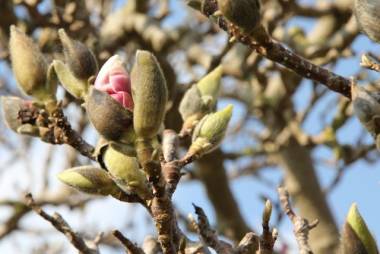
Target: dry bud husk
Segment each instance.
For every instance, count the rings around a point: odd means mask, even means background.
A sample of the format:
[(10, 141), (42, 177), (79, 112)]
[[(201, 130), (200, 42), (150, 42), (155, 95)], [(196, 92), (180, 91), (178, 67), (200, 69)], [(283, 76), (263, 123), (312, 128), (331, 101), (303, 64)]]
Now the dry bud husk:
[(7, 126), (14, 131), (17, 132), (18, 129), (22, 124), (19, 118), (19, 111), (27, 106), (28, 102), (23, 100), (18, 97), (10, 96), (2, 96), (1, 99), (1, 103), (3, 114), (4, 119)]
[(375, 139), (380, 132), (380, 92), (372, 92), (368, 91), (364, 88), (357, 85), (353, 82), (351, 92), (352, 90), (352, 99), (354, 112), (362, 124), (368, 131)]
[(78, 41), (72, 39), (65, 33), (64, 29), (59, 29), (58, 34), (64, 49), (65, 60), (69, 68), (75, 77), (79, 79), (86, 80), (86, 81), (92, 76), (96, 75), (98, 69), (98, 65), (95, 57), (93, 53), (82, 43)]
[(366, 34), (370, 39), (376, 42), (380, 42), (380, 1), (376, 0), (355, 0), (354, 7), (354, 11), (356, 19), (362, 32)]
[(132, 126), (132, 113), (128, 110), (106, 93), (91, 87), (88, 95), (86, 99), (86, 108), (88, 115), (89, 119), (95, 128), (101, 135), (107, 139), (111, 140), (118, 141), (123, 138), (124, 134), (128, 131), (128, 127)]
[(191, 155), (195, 154), (202, 155), (210, 152), (217, 148), (223, 139), (225, 135), (227, 128), (229, 122), (232, 115), (233, 106), (230, 104), (223, 109), (215, 113), (207, 115), (199, 122), (194, 131), (192, 139), (193, 140), (188, 152)]
[(48, 79), (48, 66), (42, 53), (36, 44), (28, 36), (13, 25), (10, 27), (10, 38), (9, 47), (13, 71), (18, 84), (21, 91), (41, 101), (54, 100), (57, 86), (57, 82), (51, 82)]
[(168, 94), (165, 77), (157, 60), (151, 52), (139, 50), (136, 54), (136, 60), (131, 73), (132, 95), (134, 103), (133, 118), (133, 125), (137, 136), (146, 139), (152, 139), (159, 131), (164, 118), (166, 105), (168, 98)]
[(244, 32), (248, 33), (255, 29), (259, 25), (261, 20), (260, 13), (260, 4), (259, 0), (218, 0), (219, 9), (226, 18), (231, 22), (239, 27), (243, 29)]
[(71, 168), (64, 171), (58, 174), (58, 178), (63, 182), (68, 185), (83, 192), (94, 194), (107, 195), (111, 195), (120, 192), (120, 190), (116, 184), (113, 181), (106, 171), (95, 167), (91, 165), (83, 166)]
[(140, 169), (136, 157), (130, 157), (112, 148), (112, 146), (108, 146), (107, 150), (104, 152), (103, 159), (104, 164), (107, 169), (113, 177), (118, 186), (126, 192), (130, 193), (131, 192), (138, 194), (143, 199), (147, 200), (152, 198), (152, 193), (149, 188), (147, 182), (145, 173)]
[(341, 254), (378, 254), (378, 250), (374, 239), (367, 227), (366, 223), (360, 214), (355, 203), (351, 207), (347, 216), (346, 221), (343, 228), (341, 244)]

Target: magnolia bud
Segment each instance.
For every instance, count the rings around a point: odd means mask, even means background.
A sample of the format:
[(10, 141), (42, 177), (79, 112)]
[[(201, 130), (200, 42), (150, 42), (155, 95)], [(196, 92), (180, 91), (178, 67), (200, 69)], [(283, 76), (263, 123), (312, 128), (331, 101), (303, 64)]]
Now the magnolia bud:
[(65, 60), (69, 68), (76, 78), (88, 81), (87, 80), (92, 76), (96, 75), (98, 68), (97, 62), (95, 57), (93, 53), (82, 43), (78, 41), (72, 39), (65, 33), (64, 29), (59, 29), (58, 34), (64, 49)]
[(105, 166), (110, 173), (113, 177), (118, 186), (126, 192), (133, 192), (137, 194), (142, 198), (147, 200), (152, 198), (152, 193), (149, 189), (145, 174), (139, 167), (138, 160), (134, 157), (130, 157), (112, 148), (110, 145), (105, 152), (103, 156), (103, 161)]
[(198, 83), (187, 90), (181, 102), (179, 107), (179, 111), (184, 121), (183, 127), (183, 131), (188, 131), (192, 129), (204, 115), (213, 111), (214, 111), (216, 104), (220, 86), (220, 82), (223, 71), (222, 65), (212, 71), (198, 82)]
[(232, 115), (233, 107), (231, 104), (218, 112), (207, 115), (199, 122), (194, 131), (192, 140), (193, 140), (188, 152), (188, 154), (192, 155), (196, 154), (201, 155), (208, 153), (216, 149), (223, 139), (225, 135), (228, 124)]
[(272, 213), (272, 202), (271, 204), (270, 200), (267, 200), (265, 204), (265, 205), (262, 218), (263, 222), (264, 223), (268, 224)]
[(47, 76), (48, 66), (43, 55), (37, 45), (29, 37), (12, 25), (11, 27), (9, 47), (13, 71), (20, 89), (26, 94), (35, 97), (37, 100), (44, 101), (50, 100), (55, 98), (57, 82), (49, 82)]
[(341, 252), (345, 254), (378, 254), (378, 251), (375, 240), (368, 229), (366, 224), (359, 212), (355, 203), (351, 207), (347, 216), (344, 226), (342, 234), (341, 247)]
[(1, 99), (2, 110), (3, 112), (3, 116), (8, 127), (9, 128), (16, 132), (17, 132), (18, 129), (22, 124), (19, 118), (19, 111), (24, 108), (29, 106), (31, 103), (23, 100), (18, 97), (8, 96), (2, 96)]
[(106, 171), (89, 165), (87, 166), (83, 166), (71, 168), (64, 171), (58, 174), (58, 178), (63, 182), (68, 185), (81, 191), (92, 194), (109, 195), (120, 192), (120, 190), (110, 177)]
[(376, 137), (380, 132), (380, 101), (380, 93), (376, 92), (371, 92), (362, 87), (360, 87), (353, 82), (351, 92), (354, 112), (355, 114), (363, 125), (368, 131), (372, 136)]
[(134, 103), (133, 118), (133, 126), (138, 137), (150, 139), (155, 136), (158, 132), (164, 119), (165, 109), (168, 97), (168, 94), (165, 77), (157, 60), (150, 52), (138, 50), (136, 54), (136, 61), (131, 73), (132, 95)]
[(218, 0), (219, 9), (226, 18), (231, 22), (241, 28), (246, 32), (249, 33), (259, 25), (261, 20), (260, 13), (260, 4), (259, 0)]
[(354, 7), (354, 11), (356, 19), (362, 32), (366, 34), (370, 39), (376, 42), (380, 42), (380, 2), (377, 0), (355, 0)]
[(88, 95), (86, 99), (86, 108), (88, 115), (89, 119), (97, 131), (103, 136), (107, 139), (113, 140), (117, 141), (121, 139), (127, 130), (132, 124), (132, 112), (131, 112), (125, 108), (118, 102), (106, 93), (91, 87)]

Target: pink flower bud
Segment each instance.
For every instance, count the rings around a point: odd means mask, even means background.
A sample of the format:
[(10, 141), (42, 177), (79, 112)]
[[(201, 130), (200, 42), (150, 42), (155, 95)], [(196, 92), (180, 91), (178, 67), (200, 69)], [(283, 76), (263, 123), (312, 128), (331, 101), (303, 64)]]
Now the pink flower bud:
[(122, 105), (130, 110), (133, 110), (133, 100), (131, 94), (131, 84), (129, 75), (125, 68), (124, 68), (122, 59), (118, 55), (114, 55), (106, 61), (100, 70), (97, 76), (94, 84), (95, 88), (99, 90), (107, 93)]

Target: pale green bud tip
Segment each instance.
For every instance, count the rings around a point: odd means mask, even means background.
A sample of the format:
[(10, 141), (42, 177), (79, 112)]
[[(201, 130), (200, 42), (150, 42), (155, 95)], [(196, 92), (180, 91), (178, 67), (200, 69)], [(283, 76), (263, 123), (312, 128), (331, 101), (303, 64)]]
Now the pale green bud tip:
[(205, 121), (201, 127), (200, 132), (200, 136), (205, 137), (211, 139), (215, 136), (220, 134), (222, 132), (224, 136), (224, 133), (226, 129), (232, 115), (233, 109), (233, 105), (230, 104), (223, 109), (217, 112), (210, 115), (209, 116)]
[(81, 191), (89, 193), (96, 194), (108, 195), (114, 193), (119, 189), (116, 185), (108, 175), (106, 171), (92, 166), (82, 166), (80, 167), (75, 167), (64, 171), (58, 174), (58, 178), (64, 183)]
[(369, 254), (378, 254), (376, 243), (366, 224), (359, 211), (355, 202), (351, 206), (347, 216), (346, 221), (349, 224), (356, 234), (358, 238), (359, 238)]
[(22, 32), (13, 25), (10, 28), (10, 35), (9, 48), (13, 71), (16, 79), (20, 88), (25, 94), (36, 97), (37, 99), (42, 100), (53, 97), (50, 91), (45, 87), (47, 82), (47, 71), (48, 67), (44, 57), (37, 45), (26, 34)]
[(214, 100), (217, 95), (219, 91), (221, 78), (223, 73), (223, 67), (220, 65), (217, 67), (203, 78), (197, 83), (197, 86), (200, 91), (201, 95), (204, 96), (208, 95), (214, 97)]
[(75, 170), (71, 170), (66, 170), (58, 174), (58, 176), (57, 176), (59, 180), (68, 185), (75, 187), (87, 189), (91, 189), (95, 187), (94, 186), (92, 182), (88, 179)]

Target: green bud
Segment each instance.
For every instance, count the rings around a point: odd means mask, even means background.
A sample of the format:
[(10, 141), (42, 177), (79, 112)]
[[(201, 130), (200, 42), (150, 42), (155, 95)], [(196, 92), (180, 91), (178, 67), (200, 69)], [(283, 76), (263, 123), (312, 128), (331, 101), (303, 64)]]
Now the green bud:
[(233, 105), (229, 104), (228, 106), (221, 110), (215, 113), (208, 114), (199, 122), (194, 131), (192, 139), (193, 140), (189, 150), (188, 154), (198, 154), (202, 155), (210, 152), (217, 148), (223, 139), (225, 135), (228, 124), (232, 115)]
[(211, 112), (215, 110), (215, 108), (220, 87), (220, 82), (223, 71), (222, 66), (219, 66), (204, 77), (195, 85), (188, 89), (184, 95), (179, 106), (179, 111), (184, 121), (183, 127), (183, 131), (187, 132), (191, 130), (199, 121), (202, 117)]
[(136, 61), (131, 73), (132, 95), (134, 103), (133, 118), (133, 125), (137, 136), (143, 138), (149, 139), (157, 135), (163, 121), (165, 112), (166, 105), (168, 98), (168, 94), (165, 77), (157, 60), (151, 52), (139, 50), (136, 54)]
[(59, 60), (54, 60), (53, 63), (54, 68), (60, 82), (65, 89), (67, 91), (73, 96), (76, 98), (81, 99), (79, 98), (84, 98), (87, 92), (88, 88), (88, 82), (85, 80), (80, 79), (76, 78), (70, 70), (68, 66), (61, 61)]
[(265, 204), (264, 210), (263, 213), (263, 217), (262, 219), (264, 223), (268, 224), (272, 213), (272, 202), (271, 204), (270, 200), (267, 200)]
[(197, 86), (200, 92), (201, 96), (210, 96), (215, 100), (215, 104), (220, 88), (220, 83), (223, 72), (223, 68), (220, 64), (219, 66), (202, 78), (197, 84)]
[(55, 99), (56, 88), (57, 86), (56, 82), (51, 82), (48, 79), (48, 66), (44, 57), (38, 46), (26, 34), (22, 32), (13, 25), (10, 27), (10, 40), (9, 45), (12, 67), (14, 74), (20, 89), (22, 91), (27, 95), (29, 95), (41, 101), (45, 101)]
[(128, 110), (106, 93), (91, 87), (88, 95), (86, 99), (86, 108), (88, 115), (89, 119), (95, 128), (101, 135), (107, 139), (111, 140), (118, 141), (123, 138), (125, 133), (132, 124), (132, 113)]
[(90, 165), (86, 166), (83, 166), (71, 168), (64, 171), (58, 174), (58, 178), (64, 183), (70, 186), (83, 192), (92, 194), (109, 195), (120, 192), (120, 190), (105, 170), (100, 169)]
[(127, 192), (133, 192), (137, 194), (142, 198), (147, 200), (152, 198), (152, 194), (149, 189), (145, 174), (139, 167), (136, 157), (130, 157), (112, 148), (110, 145), (105, 152), (103, 156), (103, 161), (107, 169), (114, 178), (115, 182), (117, 183), (120, 188)]
[(77, 79), (81, 79), (86, 81), (92, 76), (96, 75), (98, 68), (97, 62), (95, 57), (93, 53), (82, 43), (78, 41), (71, 39), (66, 33), (63, 29), (59, 29), (58, 34), (64, 49), (65, 60), (69, 68), (73, 74)]
[(259, 25), (261, 20), (260, 13), (260, 5), (259, 0), (217, 0), (219, 9), (226, 18), (231, 22), (241, 28), (248, 33), (254, 29)]
[(345, 224), (343, 229), (341, 247), (342, 253), (347, 254), (378, 254), (378, 250), (374, 239), (367, 227), (366, 223), (360, 214), (355, 203), (351, 207), (348, 213)]
[(18, 129), (22, 124), (19, 118), (19, 111), (24, 108), (27, 107), (28, 102), (23, 100), (18, 97), (10, 96), (2, 96), (1, 98), (1, 102), (3, 114), (4, 119), (7, 126), (9, 128), (16, 132), (17, 132)]

